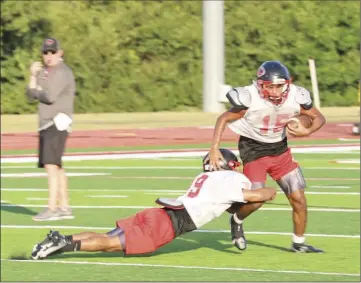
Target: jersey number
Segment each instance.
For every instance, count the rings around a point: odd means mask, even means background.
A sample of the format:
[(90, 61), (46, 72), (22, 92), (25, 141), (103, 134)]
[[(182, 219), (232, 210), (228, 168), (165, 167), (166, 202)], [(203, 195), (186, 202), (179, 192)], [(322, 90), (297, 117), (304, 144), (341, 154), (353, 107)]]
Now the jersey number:
[(283, 128), (287, 122), (292, 116), (293, 115), (287, 114), (280, 114), (276, 116), (276, 120), (273, 126), (275, 126), (271, 129), (270, 129), (271, 123), (270, 124), (271, 118), (271, 117), (272, 116), (268, 115), (263, 118), (263, 128), (260, 129), (261, 134), (266, 134), (271, 130), (275, 133), (275, 132), (279, 132), (283, 130)]
[(193, 185), (190, 189), (187, 195), (187, 197), (193, 198), (197, 196), (199, 194), (200, 190), (201, 189), (204, 182), (208, 177), (209, 176), (204, 174), (197, 178)]

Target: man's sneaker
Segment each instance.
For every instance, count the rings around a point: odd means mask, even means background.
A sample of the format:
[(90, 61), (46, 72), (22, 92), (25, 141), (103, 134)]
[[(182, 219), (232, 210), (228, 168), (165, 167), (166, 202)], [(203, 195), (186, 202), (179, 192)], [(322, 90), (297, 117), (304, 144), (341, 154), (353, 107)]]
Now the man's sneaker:
[(67, 242), (64, 236), (62, 236), (59, 232), (55, 231), (50, 231), (50, 232), (46, 237), (41, 243), (35, 245), (32, 251), (31, 256), (34, 260), (42, 259), (46, 258), (49, 254), (53, 253), (58, 250), (65, 246)]
[(302, 253), (324, 253), (324, 251), (320, 249), (314, 247), (310, 245), (307, 245), (303, 243), (299, 244), (300, 243), (292, 243), (292, 245), (291, 249), (293, 252)]
[(240, 224), (235, 221), (234, 216), (236, 214), (232, 214), (234, 215), (231, 215), (230, 223), (231, 227), (231, 231), (232, 243), (240, 250), (245, 250), (247, 247), (247, 243), (246, 239), (244, 235), (243, 227), (243, 223)]
[(50, 210), (52, 209), (47, 208), (46, 209), (38, 214), (32, 218), (35, 221), (50, 221), (59, 220), (59, 214), (57, 210), (55, 211)]
[(59, 208), (57, 212), (58, 212), (59, 218), (60, 219), (74, 219), (74, 217), (72, 213), (72, 209), (70, 208), (66, 208), (68, 209), (63, 210)]

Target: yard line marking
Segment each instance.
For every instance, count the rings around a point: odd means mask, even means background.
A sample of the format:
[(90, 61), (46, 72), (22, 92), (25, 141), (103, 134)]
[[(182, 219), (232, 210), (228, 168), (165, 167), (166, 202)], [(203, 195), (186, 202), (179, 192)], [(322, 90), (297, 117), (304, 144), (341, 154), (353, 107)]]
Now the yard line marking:
[(44, 263), (67, 264), (90, 265), (117, 266), (149, 267), (164, 268), (187, 269), (198, 269), (209, 270), (238, 271), (259, 272), (293, 274), (306, 274), (319, 275), (342, 276), (358, 277), (361, 275), (354, 273), (346, 273), (324, 272), (315, 271), (293, 270), (284, 270), (262, 269), (249, 268), (231, 267), (218, 267), (196, 266), (170, 265), (156, 264), (131, 263), (107, 262), (97, 262), (77, 261), (55, 260), (20, 260), (0, 259), (3, 261), (19, 262), (24, 263), (26, 262), (31, 263)]
[(116, 179), (157, 179), (155, 180), (159, 179), (176, 180), (192, 180), (195, 178), (193, 177), (188, 177), (170, 176), (113, 176), (109, 178)]
[[(82, 191), (89, 192), (139, 192), (155, 192), (164, 193), (171, 192), (184, 193), (187, 191), (185, 190), (181, 190), (153, 189), (71, 189), (71, 192), (84, 192)], [(2, 188), (0, 189), (1, 191), (22, 192), (27, 191), (31, 192), (40, 191), (48, 191), (48, 189), (36, 188)]]
[[(201, 168), (198, 166), (153, 166), (148, 166), (67, 166), (66, 169), (69, 170), (75, 169), (80, 170), (82, 169), (87, 170), (152, 170), (156, 169), (163, 170), (198, 170)], [(303, 167), (303, 169), (308, 170), (360, 170), (360, 167)], [(33, 166), (2, 166), (2, 169), (23, 169), (34, 168)], [(355, 161), (348, 161), (349, 164), (353, 164), (358, 163)], [(337, 161), (335, 163), (343, 163)], [(361, 161), (357, 160), (359, 164), (359, 162)], [(82, 174), (84, 173), (79, 173)]]
[[(360, 193), (358, 192), (322, 192), (306, 191), (305, 194), (316, 195), (360, 195)], [(153, 192), (149, 191), (151, 192), (144, 192), (144, 194), (151, 195), (159, 195), (159, 192)], [(179, 194), (178, 192), (162, 192), (162, 194), (172, 195)], [(284, 194), (284, 192), (283, 191), (279, 191), (278, 194)]]
[(27, 200), (48, 200), (48, 198), (27, 198)]
[(128, 198), (128, 196), (126, 195), (87, 195), (87, 197), (92, 198)]
[[(192, 180), (195, 178), (193, 177), (188, 177), (182, 176), (184, 177), (174, 176), (111, 176), (108, 178), (117, 179), (154, 179), (173, 180)], [(306, 180), (317, 181), (358, 181), (361, 179), (357, 178), (306, 178)]]
[(361, 179), (357, 178), (306, 178), (306, 180), (317, 181), (358, 181)]
[(310, 188), (323, 188), (338, 189), (347, 189), (352, 187), (350, 186), (326, 186), (328, 185), (324, 186), (314, 185), (315, 186), (310, 186)]
[(355, 170), (359, 171), (360, 169), (360, 167), (302, 167), (303, 170)]
[(5, 200), (1, 200), (1, 203), (9, 203), (9, 201)]
[[(76, 206), (72, 206), (72, 208), (87, 209), (87, 208), (100, 209), (115, 209), (119, 208), (128, 209), (139, 209), (156, 208), (160, 206), (109, 206), (105, 205), (93, 206), (78, 205), (78, 206), (74, 205)], [(360, 209), (345, 209), (323, 208), (309, 208), (308, 211), (329, 212), (351, 212), (360, 213)], [(43, 208), (48, 207), (47, 205), (43, 205), (23, 204), (1, 204), (1, 206), (6, 207), (14, 207), (19, 206), (17, 207), (39, 208)], [(262, 207), (258, 210), (273, 211), (292, 211), (292, 208), (267, 207), (267, 208)]]
[[(179, 193), (177, 192), (163, 192), (160, 194), (165, 195), (179, 195)], [(149, 195), (158, 195), (161, 193), (159, 192), (144, 192), (144, 194)]]
[[(71, 192), (133, 192), (135, 193), (142, 192), (145, 194), (155, 195), (158, 194), (181, 194), (186, 192), (186, 190), (178, 190), (156, 189), (72, 189)], [(48, 191), (48, 189), (34, 188), (1, 188), (1, 191), (20, 192), (29, 191), (27, 192), (44, 191)], [(318, 195), (316, 194), (343, 195), (360, 195), (360, 192), (324, 192), (306, 191), (305, 194), (313, 194)], [(349, 186), (312, 186), (309, 188), (322, 188), (341, 189), (352, 188)], [(109, 195), (95, 195), (93, 197), (106, 197)], [(116, 197), (120, 195), (111, 195), (108, 197)], [(283, 194), (283, 192), (279, 192), (277, 193)], [(122, 196), (125, 197), (127, 196)]]
[[(16, 229), (68, 229), (91, 230), (111, 230), (115, 227), (102, 227), (82, 226), (78, 226), (56, 225), (1, 225), (1, 228)], [(320, 234), (306, 233), (305, 236), (316, 237), (342, 238), (355, 238), (359, 239), (361, 235), (348, 235), (326, 234)], [(260, 235), (275, 235), (290, 236), (294, 233), (286, 232), (277, 232), (255, 231), (247, 231), (247, 234)], [(204, 233), (229, 233), (229, 230), (216, 230), (202, 229), (198, 229), (191, 232)]]
[(352, 142), (356, 141), (360, 142), (360, 139), (354, 138), (340, 138), (337, 140), (344, 141), (354, 141)]
[[(310, 191), (312, 192), (308, 191), (308, 193), (306, 190), (305, 194), (320, 195), (360, 195), (360, 192), (316, 192)], [(277, 192), (282, 194), (284, 193), (282, 192)]]
[(340, 164), (360, 164), (360, 160), (358, 159), (348, 159), (346, 160), (336, 160), (333, 162)]
[[(20, 177), (22, 178), (41, 177), (47, 177), (47, 173), (44, 173), (35, 172), (31, 173), (1, 173), (1, 178), (16, 178)], [(81, 176), (103, 176), (112, 175), (109, 173), (71, 173), (67, 172), (66, 174), (68, 177)]]
[[(156, 152), (148, 153), (150, 152), (111, 154), (92, 154), (90, 153), (86, 155), (67, 155), (63, 157), (63, 161), (70, 161), (93, 160), (108, 160), (131, 159), (144, 159), (164, 157), (201, 157), (205, 156), (208, 152), (208, 150), (201, 150), (189, 151), (182, 151)], [(343, 153), (342, 154), (355, 151), (360, 152), (360, 146), (349, 145), (345, 146), (309, 147), (296, 148), (298, 147), (292, 147), (290, 151), (293, 153)], [(1, 163), (28, 163), (37, 162), (38, 158), (34, 156), (30, 157), (1, 157)], [(231, 150), (236, 154), (238, 154), (237, 150)]]

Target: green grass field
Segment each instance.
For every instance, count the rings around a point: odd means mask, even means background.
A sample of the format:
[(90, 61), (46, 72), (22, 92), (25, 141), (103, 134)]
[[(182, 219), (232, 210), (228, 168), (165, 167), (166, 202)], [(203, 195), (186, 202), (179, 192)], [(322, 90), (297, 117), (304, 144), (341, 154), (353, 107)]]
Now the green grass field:
[[(231, 245), (227, 213), (195, 232), (188, 233), (150, 255), (124, 257), (122, 253), (68, 253), (41, 261), (15, 261), (8, 258), (16, 256), (29, 256), (33, 245), (43, 239), (49, 229), (56, 229), (65, 234), (76, 233), (84, 230), (106, 232), (114, 227), (116, 219), (132, 215), (144, 207), (155, 206), (154, 200), (160, 196), (176, 197), (186, 190), (195, 175), (199, 173), (200, 158), (106, 160), (65, 162), (68, 173), (98, 173), (103, 175), (69, 177), (71, 203), (76, 219), (35, 223), (31, 218), (47, 204), (47, 179), (43, 177), (28, 178), (3, 175), (1, 185), (1, 281), (227, 281), (349, 281), (360, 282), (360, 179), (359, 164), (336, 164), (329, 161), (360, 158), (360, 151), (344, 154), (295, 154), (302, 167), (308, 183), (307, 194), (309, 213), (307, 242), (325, 250), (325, 254), (297, 254), (287, 251), (291, 243), (292, 224), (290, 207), (283, 193), (247, 219), (244, 225), (249, 245), (245, 252), (241, 252)], [(31, 163), (21, 164), (2, 164), (1, 174), (45, 173)], [(270, 179), (269, 184), (276, 185)]]

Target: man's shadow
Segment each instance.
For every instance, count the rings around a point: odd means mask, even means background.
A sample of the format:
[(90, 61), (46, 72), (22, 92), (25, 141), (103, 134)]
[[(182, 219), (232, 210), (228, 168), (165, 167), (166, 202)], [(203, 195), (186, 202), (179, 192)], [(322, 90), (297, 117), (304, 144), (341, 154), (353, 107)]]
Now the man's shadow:
[(2, 203), (1, 206), (1, 212), (8, 212), (18, 214), (30, 215), (32, 216), (37, 214), (37, 212), (29, 209), (25, 207), (13, 205), (11, 205), (8, 203)]
[[(174, 254), (180, 252), (194, 251), (200, 248), (207, 248), (218, 251), (241, 256), (243, 252), (237, 249), (232, 243), (229, 235), (224, 233), (204, 233), (192, 232), (176, 239), (172, 242), (151, 253), (139, 255), (125, 255), (121, 252), (110, 253), (106, 252), (101, 252), (89, 253), (85, 252), (79, 253), (69, 253), (57, 255), (52, 258), (102, 258), (123, 257), (127, 258), (142, 257), (147, 258), (170, 253)], [(248, 245), (262, 246), (268, 248), (289, 252), (291, 250), (280, 246), (272, 245), (250, 240), (251, 241), (247, 241)], [(224, 241), (228, 243), (221, 243)]]

